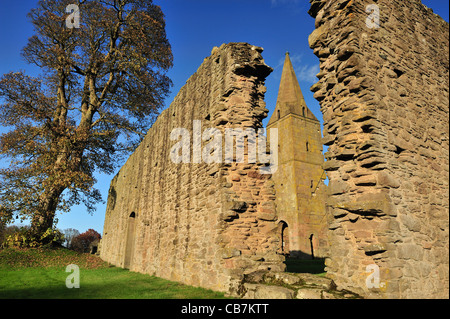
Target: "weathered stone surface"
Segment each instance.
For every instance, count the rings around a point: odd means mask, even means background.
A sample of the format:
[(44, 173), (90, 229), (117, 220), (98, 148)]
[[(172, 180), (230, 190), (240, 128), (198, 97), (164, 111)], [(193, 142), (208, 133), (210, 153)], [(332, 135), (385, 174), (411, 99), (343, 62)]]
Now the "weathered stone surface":
[(305, 288), (301, 288), (297, 290), (296, 295), (296, 299), (322, 299), (322, 291), (321, 289)]
[(254, 284), (244, 284), (245, 290), (246, 288), (246, 293), (243, 298), (246, 299), (293, 299), (294, 291), (285, 287)]
[(322, 277), (318, 277), (317, 275), (305, 273), (298, 273), (300, 274), (296, 274), (302, 281), (305, 285), (316, 287), (326, 290), (333, 290), (336, 288), (334, 283), (331, 279)]
[[(377, 1), (311, 0), (310, 14), (315, 18), (316, 30), (309, 36), (309, 44), (321, 62), (319, 82), (313, 85), (314, 96), (320, 103), (324, 121), (324, 142), (328, 147), (324, 167), (330, 180), (327, 204), (330, 211), (329, 224), (330, 253), (327, 262), (327, 275), (334, 280), (339, 288), (352, 290), (370, 298), (448, 298), (449, 284), (449, 203), (449, 103), (449, 24), (423, 5), (420, 0), (381, 0)], [(383, 287), (369, 289), (366, 284), (366, 265), (378, 265)], [(366, 24), (369, 14), (365, 7), (376, 4), (380, 13), (380, 27), (370, 28)]]
[(347, 291), (340, 291), (336, 290), (336, 286), (332, 280), (328, 278), (320, 277), (316, 275), (304, 273), (291, 273), (271, 271), (257, 271), (244, 275), (240, 284), (236, 284), (235, 292), (232, 296), (247, 298), (289, 299), (341, 299), (362, 298), (358, 295)]
[(272, 272), (271, 273), (267, 273), (264, 277), (264, 281), (268, 283), (275, 283), (289, 285), (301, 284), (303, 283), (301, 278), (295, 274), (288, 273)]

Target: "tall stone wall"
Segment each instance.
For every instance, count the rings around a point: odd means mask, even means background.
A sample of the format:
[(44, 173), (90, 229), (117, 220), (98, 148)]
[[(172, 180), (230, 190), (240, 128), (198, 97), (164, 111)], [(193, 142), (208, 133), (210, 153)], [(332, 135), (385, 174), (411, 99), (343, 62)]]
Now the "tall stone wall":
[[(268, 113), (264, 101), (264, 79), (273, 70), (265, 64), (261, 55), (262, 49), (243, 43), (232, 43), (213, 49), (212, 55), (208, 57), (180, 91), (169, 108), (161, 113), (143, 141), (114, 178), (110, 187), (101, 250), (101, 257), (112, 264), (132, 270), (220, 291), (228, 291), (239, 288), (239, 281), (245, 273), (261, 269), (279, 271), (284, 270), (283, 257), (276, 254), (278, 246), (274, 188), (270, 175), (260, 174), (261, 163), (224, 163), (220, 153), (220, 163), (205, 163), (194, 148), (194, 140), (201, 141), (203, 151), (211, 137), (194, 133), (203, 131), (208, 128), (215, 128), (223, 133), (226, 128), (262, 128), (262, 120)], [(190, 146), (189, 163), (174, 163), (170, 157), (171, 148), (178, 141), (169, 139), (174, 128), (188, 129), (190, 136)], [(208, 155), (212, 149), (204, 152), (203, 156)], [(248, 154), (247, 148), (244, 153), (247, 160)]]
[[(449, 25), (418, 0), (365, 0), (361, 1), (343, 0), (311, 0), (310, 14), (315, 18), (316, 30), (309, 36), (309, 44), (320, 60), (319, 81), (311, 89), (321, 105), (324, 121), (324, 144), (328, 145), (325, 166), (330, 182), (328, 199), (330, 256), (326, 263), (328, 275), (333, 278), (338, 286), (352, 290), (369, 297), (408, 298), (449, 298), (449, 52)], [(379, 8), (379, 25), (375, 17)]]

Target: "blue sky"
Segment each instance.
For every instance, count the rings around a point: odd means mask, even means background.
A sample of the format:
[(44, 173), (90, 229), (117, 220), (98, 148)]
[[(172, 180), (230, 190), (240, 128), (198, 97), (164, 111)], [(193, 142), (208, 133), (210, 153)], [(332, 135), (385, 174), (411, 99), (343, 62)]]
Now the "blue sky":
[[(267, 91), (266, 96), (267, 107), (270, 111), (266, 124), (275, 106), (285, 52), (289, 52), (307, 104), (316, 117), (321, 119), (319, 104), (313, 97), (309, 89), (316, 81), (315, 75), (319, 72), (319, 61), (308, 45), (308, 36), (314, 29), (314, 19), (307, 14), (310, 5), (308, 0), (154, 0), (156, 4), (160, 5), (166, 16), (166, 26), (167, 36), (172, 46), (174, 57), (174, 67), (167, 73), (173, 82), (172, 92), (166, 100), (166, 106), (168, 106), (189, 77), (197, 70), (205, 57), (209, 56), (213, 47), (230, 42), (246, 42), (264, 48), (263, 56), (266, 63), (275, 70), (266, 80)], [(20, 51), (26, 44), (29, 37), (33, 35), (33, 28), (26, 16), (31, 9), (36, 6), (37, 0), (0, 0), (0, 75), (12, 71), (24, 70), (27, 74), (36, 76), (40, 73), (38, 68), (26, 64), (20, 57)], [(99, 204), (96, 212), (91, 217), (82, 206), (75, 206), (70, 213), (58, 214), (59, 221), (57, 227), (61, 229), (74, 228), (83, 232), (91, 227), (102, 234), (106, 205)], [(449, 18), (449, 0), (422, 0), (424, 4), (432, 9), (448, 22)], [(106, 201), (110, 181), (113, 176), (97, 175), (97, 185)], [(5, 131), (0, 126), (0, 133)]]

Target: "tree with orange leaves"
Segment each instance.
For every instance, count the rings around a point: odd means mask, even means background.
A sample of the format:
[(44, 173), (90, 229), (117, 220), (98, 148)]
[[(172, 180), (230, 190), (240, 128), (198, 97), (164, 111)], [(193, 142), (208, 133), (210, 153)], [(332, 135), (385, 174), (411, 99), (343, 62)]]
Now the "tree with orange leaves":
[[(165, 72), (172, 66), (173, 58), (170, 45), (166, 37), (164, 16), (160, 8), (149, 0), (40, 0), (29, 16), (35, 28), (35, 35), (30, 38), (22, 53), (24, 60), (41, 68), (44, 73), (38, 78), (30, 77), (21, 72), (8, 73), (0, 77), (0, 124), (11, 130), (0, 136), (0, 156), (8, 161), (8, 167), (0, 170), (0, 222), (11, 222), (14, 218), (31, 219), (31, 231), (37, 239), (53, 226), (56, 211), (68, 211), (73, 204), (84, 203), (90, 213), (95, 210), (95, 204), (102, 201), (99, 191), (94, 188), (95, 181), (94, 172), (112, 173), (121, 158), (133, 151), (153, 122), (169, 91), (171, 83)], [(79, 23), (72, 23), (73, 11), (67, 11), (68, 6), (78, 8)]]

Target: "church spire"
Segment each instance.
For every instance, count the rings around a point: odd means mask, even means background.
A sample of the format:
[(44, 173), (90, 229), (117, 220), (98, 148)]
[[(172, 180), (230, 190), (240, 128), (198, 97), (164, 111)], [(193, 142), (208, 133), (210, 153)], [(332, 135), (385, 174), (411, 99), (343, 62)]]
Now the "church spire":
[(286, 52), (285, 60), (281, 78), (276, 106), (274, 113), (270, 119), (268, 125), (269, 125), (288, 114), (293, 114), (317, 120), (311, 111), (307, 107), (291, 61), (289, 56), (289, 52)]

